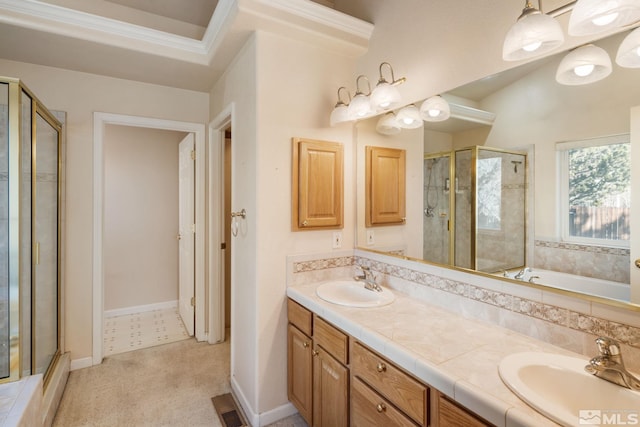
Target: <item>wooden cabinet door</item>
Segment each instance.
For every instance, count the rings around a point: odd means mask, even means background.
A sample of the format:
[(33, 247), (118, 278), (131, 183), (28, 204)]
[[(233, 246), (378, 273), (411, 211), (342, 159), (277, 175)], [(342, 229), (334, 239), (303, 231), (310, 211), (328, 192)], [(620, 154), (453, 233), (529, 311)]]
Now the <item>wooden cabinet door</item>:
[(312, 383), (313, 379), (313, 373), (312, 340), (292, 325), (288, 324), (288, 397), (309, 425), (312, 425), (313, 395)]
[(381, 147), (374, 147), (366, 146), (366, 162), (365, 171), (366, 175), (365, 202), (365, 218), (366, 226), (401, 224), (405, 224), (406, 194), (406, 150)]
[(316, 355), (313, 359), (314, 381), (313, 427), (347, 427), (349, 422), (349, 396), (348, 392), (349, 388), (349, 373), (348, 369), (337, 361), (321, 347), (316, 346)]
[(342, 228), (343, 224), (343, 144), (333, 142), (309, 140), (294, 138), (293, 143), (292, 198), (292, 229), (295, 231), (318, 228)]
[(491, 424), (486, 423), (478, 418), (473, 414), (443, 396), (439, 393), (438, 400), (438, 425), (441, 427), (490, 427)]

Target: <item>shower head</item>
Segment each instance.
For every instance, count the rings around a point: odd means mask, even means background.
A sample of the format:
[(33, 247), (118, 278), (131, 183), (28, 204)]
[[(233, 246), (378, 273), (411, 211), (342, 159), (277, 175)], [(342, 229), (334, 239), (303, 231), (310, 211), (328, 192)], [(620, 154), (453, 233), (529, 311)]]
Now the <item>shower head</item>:
[(518, 173), (518, 165), (521, 165), (522, 163), (522, 161), (511, 161), (512, 164), (514, 164), (514, 173)]

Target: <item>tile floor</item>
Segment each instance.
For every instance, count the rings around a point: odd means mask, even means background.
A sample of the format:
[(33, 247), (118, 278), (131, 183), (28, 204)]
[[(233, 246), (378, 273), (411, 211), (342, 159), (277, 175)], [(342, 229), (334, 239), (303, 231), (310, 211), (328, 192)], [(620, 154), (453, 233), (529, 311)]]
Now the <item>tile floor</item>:
[(103, 346), (104, 357), (108, 356), (174, 342), (189, 338), (181, 318), (176, 308), (169, 308), (111, 317), (105, 317), (104, 323)]

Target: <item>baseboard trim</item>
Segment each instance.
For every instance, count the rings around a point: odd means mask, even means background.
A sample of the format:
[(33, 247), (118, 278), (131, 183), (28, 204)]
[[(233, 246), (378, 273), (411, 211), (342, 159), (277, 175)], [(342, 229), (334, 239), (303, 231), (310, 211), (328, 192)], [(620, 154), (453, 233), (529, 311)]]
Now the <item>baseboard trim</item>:
[(295, 414), (299, 412), (292, 403), (288, 402), (285, 404), (268, 411), (261, 413), (259, 417), (260, 420), (259, 423), (260, 426), (266, 426), (273, 423)]
[(169, 301), (158, 303), (143, 305), (122, 308), (109, 310), (104, 310), (104, 317), (107, 318), (138, 313), (164, 309), (176, 308), (178, 307), (178, 303), (177, 299), (172, 301)]
[(86, 357), (84, 358), (71, 360), (69, 369), (72, 371), (89, 367), (93, 366), (93, 358), (91, 357)]
[(230, 381), (232, 392), (237, 402), (241, 407), (241, 409), (245, 417), (247, 422), (252, 426), (259, 426), (259, 415), (253, 412), (249, 403), (239, 386), (237, 382), (233, 376)]

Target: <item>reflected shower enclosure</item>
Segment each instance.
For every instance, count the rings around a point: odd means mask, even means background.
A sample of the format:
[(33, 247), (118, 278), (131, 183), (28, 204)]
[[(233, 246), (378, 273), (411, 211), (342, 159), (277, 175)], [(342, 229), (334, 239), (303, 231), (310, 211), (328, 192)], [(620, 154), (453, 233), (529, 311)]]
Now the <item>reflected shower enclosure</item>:
[(29, 375), (43, 374), (46, 386), (50, 370), (60, 353), (60, 216), (61, 124), (18, 79), (0, 78), (0, 331), (0, 382), (14, 381)]
[(525, 263), (526, 221), (526, 154), (479, 146), (449, 152), (424, 156), (424, 244), (423, 255), (426, 260), (490, 273), (523, 267)]

